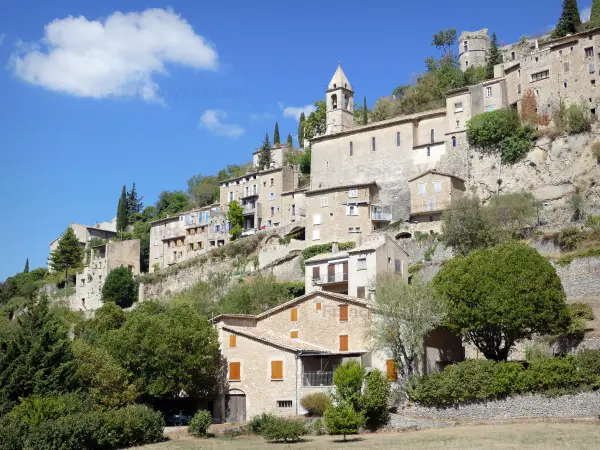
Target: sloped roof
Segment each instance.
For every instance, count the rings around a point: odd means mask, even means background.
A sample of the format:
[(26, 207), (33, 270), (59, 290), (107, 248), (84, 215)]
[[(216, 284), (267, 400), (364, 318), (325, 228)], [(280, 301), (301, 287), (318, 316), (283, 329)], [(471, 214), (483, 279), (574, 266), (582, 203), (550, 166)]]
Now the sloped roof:
[(234, 333), (272, 345), (279, 347), (286, 350), (295, 351), (311, 351), (325, 353), (329, 352), (326, 348), (298, 339), (291, 339), (291, 338), (273, 333), (267, 330), (250, 327), (242, 327), (225, 325), (223, 329)]
[(416, 180), (428, 174), (431, 174), (443, 176), (454, 178), (464, 182), (465, 180), (455, 175), (438, 171), (434, 169), (432, 169), (424, 172), (408, 180), (408, 182), (411, 182)]
[(344, 258), (348, 258), (349, 254), (345, 251), (340, 251), (336, 253), (334, 253), (330, 252), (317, 255), (305, 260), (305, 264), (308, 263), (316, 262), (333, 259)]
[(347, 77), (346, 76), (341, 67), (341, 63), (338, 62), (338, 66), (328, 86), (328, 90), (339, 88), (345, 88), (352, 91), (352, 88)]

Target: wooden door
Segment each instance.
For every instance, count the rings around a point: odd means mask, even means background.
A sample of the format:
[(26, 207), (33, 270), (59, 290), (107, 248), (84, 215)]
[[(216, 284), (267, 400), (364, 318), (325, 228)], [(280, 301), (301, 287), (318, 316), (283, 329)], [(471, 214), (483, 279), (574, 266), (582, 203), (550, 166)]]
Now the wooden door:
[(231, 423), (235, 423), (244, 422), (246, 419), (246, 398), (245, 394), (234, 394), (226, 396), (226, 422)]
[(329, 264), (328, 267), (328, 282), (334, 282), (335, 280), (335, 265), (333, 264)]
[(348, 279), (348, 262), (344, 262), (343, 265), (343, 281), (347, 281)]

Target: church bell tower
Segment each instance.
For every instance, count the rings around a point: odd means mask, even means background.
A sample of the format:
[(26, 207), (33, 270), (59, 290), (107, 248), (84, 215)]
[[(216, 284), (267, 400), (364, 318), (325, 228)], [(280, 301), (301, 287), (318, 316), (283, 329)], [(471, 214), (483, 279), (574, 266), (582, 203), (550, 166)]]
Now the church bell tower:
[(326, 134), (332, 134), (341, 132), (350, 129), (354, 127), (353, 98), (354, 92), (348, 80), (341, 67), (339, 62), (337, 68), (328, 86), (326, 93), (326, 103), (327, 107), (326, 114)]

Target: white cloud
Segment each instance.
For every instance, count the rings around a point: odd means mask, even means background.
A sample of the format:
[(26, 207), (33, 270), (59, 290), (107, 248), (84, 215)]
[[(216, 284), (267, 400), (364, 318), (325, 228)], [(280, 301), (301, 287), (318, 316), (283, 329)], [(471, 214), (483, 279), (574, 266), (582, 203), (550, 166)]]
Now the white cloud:
[(246, 131), (238, 125), (225, 123), (221, 122), (227, 118), (227, 114), (221, 110), (213, 110), (209, 109), (204, 111), (200, 118), (200, 126), (210, 131), (217, 136), (223, 136), (235, 138), (241, 136)]
[(280, 106), (283, 110), (283, 115), (286, 117), (292, 118), (299, 121), (302, 112), (307, 116), (312, 112), (315, 111), (314, 105), (308, 105), (297, 107), (285, 107), (285, 109), (281, 103)]
[(582, 22), (587, 22), (590, 20), (591, 14), (591, 7), (588, 7), (581, 10), (580, 15)]
[(169, 63), (202, 70), (215, 70), (218, 66), (218, 55), (213, 45), (202, 36), (195, 33), (190, 24), (171, 9), (147, 9), (141, 12), (123, 13), (115, 12), (103, 21), (91, 21), (82, 16), (57, 19), (46, 25), (44, 38), (37, 43), (21, 45), (10, 58), (15, 74), (29, 83), (75, 96), (97, 98), (131, 96), (150, 101), (160, 101), (159, 87), (153, 76), (157, 74), (168, 74), (164, 66)]
[(275, 117), (271, 114), (266, 112), (262, 113), (253, 113), (249, 115), (250, 119), (255, 120), (271, 119)]

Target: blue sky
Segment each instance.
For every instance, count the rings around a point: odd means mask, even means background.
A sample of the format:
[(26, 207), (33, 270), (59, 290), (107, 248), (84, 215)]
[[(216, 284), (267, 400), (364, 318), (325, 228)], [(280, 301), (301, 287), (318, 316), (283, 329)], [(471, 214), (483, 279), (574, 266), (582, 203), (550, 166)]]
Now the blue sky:
[[(435, 53), (430, 44), (433, 32), (455, 26), (459, 31), (486, 28), (497, 32), (500, 43), (517, 41), (521, 35), (542, 32), (558, 20), (562, 0), (504, 0), (498, 9), (480, 0), (402, 2), (389, 0), (368, 2), (350, 0), (345, 2), (301, 1), (206, 1), (172, 0), (168, 3), (149, 1), (2, 0), (0, 7), (0, 88), (0, 237), (0, 281), (22, 269), (27, 257), (32, 268), (46, 265), (48, 246), (71, 222), (91, 224), (113, 218), (122, 186), (134, 182), (147, 205), (155, 202), (160, 191), (186, 189), (186, 180), (195, 173), (214, 173), (228, 163), (244, 163), (278, 120), (283, 141), (289, 132), (296, 136), (298, 111), (322, 96), (339, 60), (355, 91), (358, 105), (365, 94), (371, 107), (379, 96), (388, 95), (395, 86), (411, 81), (422, 68), (424, 58)], [(578, 2), (582, 10), (592, 2)]]

